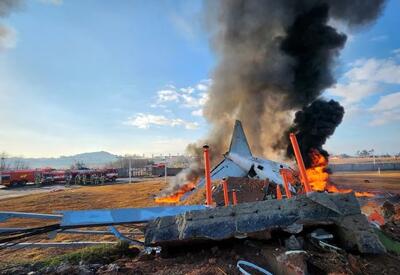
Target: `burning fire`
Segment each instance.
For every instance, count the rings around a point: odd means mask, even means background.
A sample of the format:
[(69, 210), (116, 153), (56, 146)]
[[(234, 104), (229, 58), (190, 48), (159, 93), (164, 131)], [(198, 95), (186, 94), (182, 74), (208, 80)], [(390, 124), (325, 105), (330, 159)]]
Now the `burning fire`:
[[(341, 193), (345, 193), (352, 192), (352, 189), (338, 189), (336, 186), (329, 182), (329, 174), (327, 171), (328, 161), (317, 149), (313, 149), (310, 153), (311, 163), (311, 167), (306, 170), (306, 174), (311, 188), (315, 191), (326, 191), (334, 193), (340, 192)], [(374, 194), (367, 192), (355, 192), (356, 197), (373, 197)]]
[(155, 200), (156, 203), (176, 203), (180, 201), (180, 199), (185, 193), (190, 191), (194, 189), (197, 186), (193, 183), (187, 183), (179, 188), (176, 192), (171, 195), (167, 196), (160, 197), (156, 197)]
[(311, 163), (311, 167), (306, 170), (306, 174), (311, 188), (315, 191), (326, 191), (324, 190), (331, 191), (328, 189), (329, 185), (328, 183), (329, 175), (326, 170), (328, 163), (327, 159), (315, 149), (311, 149), (313, 150), (310, 153)]

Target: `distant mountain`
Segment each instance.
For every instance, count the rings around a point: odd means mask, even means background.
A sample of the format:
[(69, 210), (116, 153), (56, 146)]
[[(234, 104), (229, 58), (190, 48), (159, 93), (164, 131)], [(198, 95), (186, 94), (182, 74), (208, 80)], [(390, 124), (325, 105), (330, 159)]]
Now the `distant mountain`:
[(12, 167), (14, 163), (19, 162), (25, 164), (31, 168), (40, 168), (44, 167), (61, 168), (68, 168), (77, 162), (85, 163), (84, 164), (89, 167), (99, 167), (109, 163), (117, 160), (119, 156), (103, 151), (93, 152), (85, 153), (69, 156), (62, 156), (55, 158), (29, 158), (13, 157), (7, 158), (7, 161)]

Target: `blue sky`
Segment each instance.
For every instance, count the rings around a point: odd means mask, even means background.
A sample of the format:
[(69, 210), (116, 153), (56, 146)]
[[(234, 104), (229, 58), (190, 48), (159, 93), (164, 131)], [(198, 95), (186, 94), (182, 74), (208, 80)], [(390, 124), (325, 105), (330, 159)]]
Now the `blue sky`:
[[(104, 150), (119, 154), (140, 154), (183, 153), (187, 143), (195, 141), (206, 134), (208, 127), (201, 115), (201, 107), (207, 100), (207, 90), (211, 83), (210, 73), (217, 60), (209, 47), (208, 37), (202, 25), (202, 1), (116, 1), (96, 0), (30, 0), (6, 17), (0, 19), (0, 23), (11, 30), (7, 39), (0, 40), (0, 150), (13, 155), (34, 156), (59, 156), (91, 151)], [(357, 150), (374, 148), (378, 153), (400, 152), (400, 38), (398, 34), (400, 3), (394, 0), (389, 2), (383, 14), (373, 26), (360, 30), (351, 30), (349, 40), (339, 59), (335, 72), (338, 78), (338, 85), (325, 93), (325, 97), (340, 100), (347, 110), (344, 120), (326, 146), (332, 153), (353, 153)]]

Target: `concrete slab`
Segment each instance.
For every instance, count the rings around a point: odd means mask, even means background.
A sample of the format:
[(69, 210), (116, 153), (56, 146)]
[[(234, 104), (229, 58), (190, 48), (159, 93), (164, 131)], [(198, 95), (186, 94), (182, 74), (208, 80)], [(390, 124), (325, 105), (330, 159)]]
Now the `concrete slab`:
[(333, 224), (338, 227), (341, 241), (346, 244), (346, 248), (357, 250), (362, 253), (382, 253), (386, 251), (370, 226), (365, 216), (361, 214), (358, 202), (353, 193), (341, 194), (314, 193), (310, 195), (300, 195), (291, 199), (271, 200), (239, 204), (235, 206), (219, 207), (196, 211), (189, 211), (175, 216), (159, 218), (148, 223), (145, 233), (145, 245), (155, 245), (166, 246), (197, 241), (220, 240), (238, 237), (245, 237), (255, 233), (276, 230), (284, 230), (295, 224), (304, 226)]

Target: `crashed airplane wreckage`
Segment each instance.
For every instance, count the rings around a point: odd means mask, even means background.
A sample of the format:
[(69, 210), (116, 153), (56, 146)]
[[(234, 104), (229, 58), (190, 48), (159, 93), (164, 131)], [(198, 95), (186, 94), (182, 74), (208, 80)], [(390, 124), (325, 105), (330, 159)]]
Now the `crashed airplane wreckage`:
[[(55, 224), (32, 228), (0, 228), (0, 248), (15, 247), (28, 237), (45, 233), (61, 233), (96, 234), (113, 234), (118, 238), (136, 245), (143, 245), (147, 247), (166, 247), (194, 242), (215, 241), (236, 238), (252, 238), (271, 239), (271, 233), (281, 230), (293, 234), (301, 233), (304, 228), (329, 225), (333, 226), (342, 247), (364, 253), (378, 254), (386, 252), (366, 218), (361, 212), (359, 204), (354, 193), (330, 193), (310, 192), (303, 162), (295, 135), (290, 135), (299, 168), (301, 186), (296, 186), (291, 179), (293, 172), (287, 165), (252, 156), (241, 123), (236, 121), (230, 148), (223, 161), (210, 171), (208, 146), (204, 148), (205, 162), (205, 177), (193, 192), (206, 188), (206, 205), (193, 205), (139, 208), (82, 210), (72, 211), (61, 211), (55, 214), (46, 214), (11, 212), (0, 212), (0, 222), (13, 218), (46, 219), (55, 220)], [(232, 177), (252, 177), (252, 180), (241, 178), (250, 185), (262, 184), (275, 192), (277, 196), (258, 195), (255, 190), (252, 199), (238, 201), (235, 190), (230, 190), (233, 196), (233, 205), (229, 205), (228, 184), (241, 179)], [(144, 230), (144, 242), (129, 238), (117, 230), (113, 225), (126, 224), (142, 224), (146, 223)], [(80, 231), (75, 229), (94, 226), (109, 226), (109, 231)], [(211, 180), (222, 179), (222, 185), (219, 196), (217, 188), (213, 197)], [(284, 188), (283, 196), (280, 187)], [(223, 197), (223, 204), (219, 198)]]

